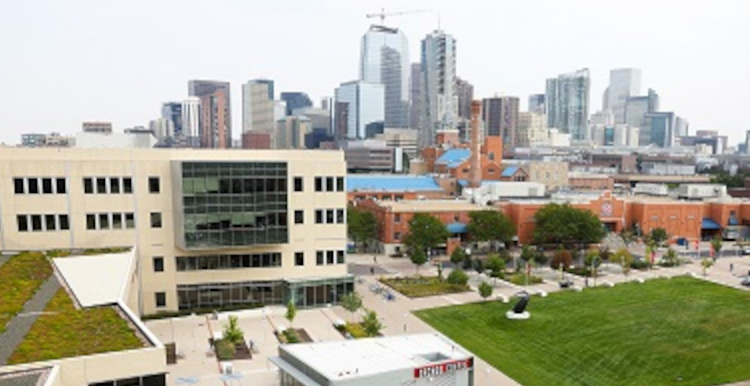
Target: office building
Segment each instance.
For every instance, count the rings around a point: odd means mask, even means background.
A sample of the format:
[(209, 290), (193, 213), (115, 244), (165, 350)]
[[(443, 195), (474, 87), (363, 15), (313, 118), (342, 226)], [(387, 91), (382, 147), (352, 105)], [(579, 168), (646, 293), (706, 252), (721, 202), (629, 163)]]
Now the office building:
[(384, 123), (386, 127), (401, 128), (409, 127), (410, 67), (408, 44), (406, 37), (401, 30), (377, 25), (372, 25), (367, 33), (362, 37), (361, 44), (360, 67), (360, 81), (369, 83), (382, 84), (384, 88), (384, 112), (385, 116)]
[(547, 116), (547, 124), (549, 128), (558, 128), (561, 133), (570, 134), (573, 141), (582, 141), (589, 140), (590, 136), (588, 123), (589, 111), (590, 78), (588, 69), (583, 69), (572, 73), (560, 75), (556, 78), (547, 79), (545, 100)]
[(417, 130), (421, 130), (422, 99), (421, 93), (422, 91), (421, 83), (422, 79), (421, 74), (421, 63), (411, 63), (410, 98), (410, 128)]
[(644, 124), (644, 118), (646, 114), (653, 113), (659, 111), (660, 105), (660, 101), (659, 96), (653, 89), (649, 89), (646, 96), (631, 96), (626, 100), (625, 111), (625, 122), (628, 126), (642, 128)]
[(320, 129), (324, 130), (328, 133), (330, 133), (331, 129), (330, 125), (331, 121), (330, 111), (328, 109), (312, 107), (305, 107), (292, 110), (292, 116), (303, 116), (307, 117), (311, 121), (312, 129)]
[(375, 136), (375, 139), (385, 141), (386, 146), (393, 148), (401, 148), (406, 156), (411, 160), (417, 159), (418, 154), (417, 142), (418, 132), (412, 129), (407, 129), (385, 128), (383, 133)]
[(545, 113), (545, 94), (533, 94), (529, 96), (528, 105), (528, 111), (536, 113)]
[(205, 148), (232, 148), (232, 136), (230, 84), (227, 82), (202, 80), (191, 80), (188, 84), (188, 94), (192, 97), (198, 97), (200, 101), (200, 113), (199, 136), (200, 147)]
[[(347, 110), (347, 125), (346, 138), (351, 139), (363, 139), (367, 138), (367, 126), (372, 127), (372, 125), (378, 125), (383, 126), (385, 115), (384, 106), (385, 90), (383, 84), (358, 81), (342, 83), (335, 91), (335, 99), (337, 103), (345, 103), (348, 105)], [(336, 130), (341, 134), (339, 128)]]
[[(313, 105), (312, 101), (306, 93), (302, 92), (282, 92), (280, 95), (280, 100), (285, 102), (285, 115), (292, 115), (292, 111), (296, 109), (308, 107), (312, 107)], [(281, 118), (282, 117), (277, 117), (277, 120)]]
[(610, 71), (610, 76), (609, 85), (605, 90), (603, 97), (603, 103), (602, 112), (611, 111), (616, 124), (626, 123), (626, 106), (628, 98), (640, 95), (641, 91), (641, 70), (633, 68), (623, 68), (621, 69), (614, 69)]
[(653, 145), (664, 148), (669, 148), (675, 146), (677, 118), (673, 112), (655, 112), (644, 115), (644, 123), (640, 133), (640, 142), (641, 146)]
[(425, 37), (421, 43), (421, 70), (422, 120), (420, 130), (420, 147), (424, 148), (434, 144), (437, 132), (449, 129), (455, 129), (458, 117), (458, 97), (456, 93), (456, 40), (450, 35), (440, 30), (436, 30)]
[(68, 147), (74, 145), (74, 137), (60, 135), (60, 133), (53, 132), (49, 134), (31, 133), (22, 134), (21, 139), (21, 147)]
[(498, 136), (502, 138), (504, 145), (511, 149), (518, 145), (518, 127), (519, 105), (519, 98), (515, 97), (494, 97), (483, 99), (482, 113), (482, 117), (484, 124), (485, 134), (488, 136)]
[(200, 98), (196, 97), (189, 97), (182, 101), (182, 118), (183, 134), (186, 139), (185, 147), (200, 147), (200, 135), (201, 131), (200, 126), (201, 112), (200, 108), (201, 104)]
[(543, 113), (535, 112), (519, 112), (518, 117), (518, 126), (517, 147), (539, 147), (549, 145), (549, 134), (546, 125), (546, 120)]
[(82, 131), (86, 133), (112, 134), (112, 128), (112, 122), (92, 121), (87, 122), (82, 122)]
[(261, 132), (272, 132), (274, 128), (275, 108), (275, 103), (273, 97), (274, 82), (270, 80), (260, 79), (249, 81), (242, 86), (243, 93), (242, 98), (243, 107), (242, 111), (243, 119), (243, 123), (242, 130), (243, 134), (254, 131)]
[(352, 288), (352, 277), (347, 274), (345, 262), (346, 232), (346, 195), (344, 183), (346, 168), (342, 152), (284, 151), (219, 151), (179, 149), (47, 149), (7, 148), (0, 155), (0, 178), (10, 183), (0, 185), (0, 196), (9, 204), (2, 207), (0, 214), (4, 225), (0, 245), (2, 251), (135, 247), (140, 272), (138, 304), (132, 309), (142, 316), (170, 311), (226, 307), (232, 305), (283, 304), (293, 299), (300, 307), (334, 303)]
[(312, 122), (307, 116), (288, 116), (277, 122), (275, 136), (274, 149), (305, 149), (305, 136), (313, 131)]
[(336, 101), (334, 104), (334, 113), (332, 121), (333, 123), (333, 133), (334, 141), (339, 142), (345, 141), (348, 135), (349, 109), (349, 103)]
[(169, 122), (172, 129), (172, 136), (177, 137), (185, 137), (183, 119), (183, 104), (179, 102), (167, 102), (162, 104), (162, 112), (161, 117)]

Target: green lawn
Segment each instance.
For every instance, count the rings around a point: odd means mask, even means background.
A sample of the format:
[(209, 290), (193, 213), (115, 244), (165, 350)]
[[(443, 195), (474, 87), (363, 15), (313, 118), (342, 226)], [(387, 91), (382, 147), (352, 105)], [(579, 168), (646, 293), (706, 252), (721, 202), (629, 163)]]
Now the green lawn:
[(625, 284), (610, 288), (588, 289), (580, 293), (572, 292), (553, 293), (546, 298), (532, 297), (528, 309), (532, 318), (526, 321), (510, 321), (504, 315), (511, 305), (497, 302), (479, 303), (418, 311), (416, 315), (523, 385), (661, 385), (665, 384), (696, 385), (720, 384), (750, 379), (750, 293), (729, 288), (686, 277), (648, 281), (644, 284)]
[(43, 253), (37, 252), (23, 252), (12, 257), (0, 267), (0, 334), (4, 332), (7, 323), (22, 310), (26, 302), (31, 299), (37, 290), (52, 273), (52, 268)]
[(445, 280), (441, 280), (437, 277), (414, 276), (416, 277), (410, 277), (381, 279), (380, 281), (406, 296), (413, 298), (418, 297), (432, 296), (449, 293), (454, 293), (470, 291), (470, 289), (467, 285), (453, 284), (449, 283)]

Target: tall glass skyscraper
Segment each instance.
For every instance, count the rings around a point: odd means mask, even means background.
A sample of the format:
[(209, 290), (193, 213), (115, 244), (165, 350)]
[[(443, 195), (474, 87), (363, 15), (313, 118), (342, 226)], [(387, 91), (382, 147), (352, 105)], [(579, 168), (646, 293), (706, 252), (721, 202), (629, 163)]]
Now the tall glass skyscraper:
[(385, 126), (392, 128), (409, 128), (410, 64), (408, 50), (408, 43), (405, 35), (400, 30), (377, 25), (373, 25), (367, 33), (362, 37), (361, 46), (360, 69), (360, 80), (369, 83), (378, 83), (384, 85), (385, 94), (384, 98), (385, 108)]
[[(346, 105), (347, 116), (346, 117), (346, 133), (345, 137), (351, 139), (364, 139), (368, 137), (367, 132), (368, 127), (382, 126), (384, 119), (384, 85), (377, 83), (373, 83), (358, 81), (342, 83), (335, 91), (335, 100), (337, 107), (341, 104)], [(341, 124), (337, 124), (334, 130), (338, 132), (342, 131)], [(344, 136), (342, 132), (338, 135)]]
[(455, 129), (458, 115), (458, 99), (456, 89), (456, 42), (454, 38), (440, 30), (436, 30), (421, 41), (422, 116), (419, 139), (419, 147), (432, 146), (435, 142), (435, 136), (437, 132), (446, 129)]
[(562, 74), (555, 78), (547, 79), (545, 101), (549, 128), (557, 128), (563, 133), (571, 133), (571, 139), (577, 141), (590, 139), (588, 124), (590, 97), (590, 77), (588, 69), (583, 69), (573, 73)]
[(621, 69), (614, 69), (610, 71), (610, 76), (609, 85), (605, 91), (603, 97), (603, 107), (602, 111), (611, 111), (614, 117), (615, 123), (626, 123), (626, 104), (629, 97), (640, 95), (641, 89), (641, 70), (633, 68), (623, 68)]

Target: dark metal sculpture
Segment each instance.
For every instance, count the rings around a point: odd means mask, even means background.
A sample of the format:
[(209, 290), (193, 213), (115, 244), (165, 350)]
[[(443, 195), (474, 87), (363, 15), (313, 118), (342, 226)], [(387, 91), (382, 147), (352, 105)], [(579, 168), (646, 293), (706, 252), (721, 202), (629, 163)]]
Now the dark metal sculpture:
[(524, 312), (529, 302), (530, 298), (530, 294), (526, 291), (522, 291), (515, 295), (518, 297), (520, 297), (520, 299), (513, 308), (513, 312), (517, 314), (520, 314)]

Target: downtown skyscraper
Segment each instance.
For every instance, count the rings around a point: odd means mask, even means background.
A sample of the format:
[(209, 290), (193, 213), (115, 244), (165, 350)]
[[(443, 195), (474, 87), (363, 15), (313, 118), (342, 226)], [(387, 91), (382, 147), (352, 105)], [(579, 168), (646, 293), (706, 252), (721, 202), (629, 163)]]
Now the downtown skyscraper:
[(626, 123), (626, 106), (628, 98), (640, 95), (641, 89), (641, 70), (633, 68), (623, 68), (621, 69), (614, 69), (610, 71), (610, 76), (609, 85), (605, 90), (603, 97), (603, 102), (602, 111), (605, 112), (611, 111), (614, 117), (615, 124)]
[(588, 125), (590, 98), (590, 75), (588, 69), (583, 69), (572, 73), (562, 74), (555, 78), (549, 78), (546, 82), (546, 93), (545, 98), (548, 128), (557, 128), (563, 133), (570, 133), (572, 141), (582, 141), (590, 139), (590, 131)]
[(200, 120), (199, 131), (200, 147), (205, 148), (232, 148), (232, 142), (231, 107), (230, 90), (230, 86), (229, 82), (198, 80), (191, 80), (188, 84), (188, 95), (200, 98)]
[(419, 137), (419, 147), (426, 147), (435, 144), (435, 136), (438, 131), (449, 129), (455, 129), (458, 118), (458, 97), (456, 91), (456, 41), (452, 36), (440, 30), (436, 30), (424, 38), (421, 43), (421, 94), (422, 116)]
[(394, 128), (409, 128), (410, 120), (409, 108), (410, 102), (410, 82), (411, 70), (406, 36), (400, 30), (377, 25), (373, 25), (367, 33), (362, 37), (361, 44), (360, 67), (360, 80), (367, 83), (383, 84), (384, 88), (385, 127)]

